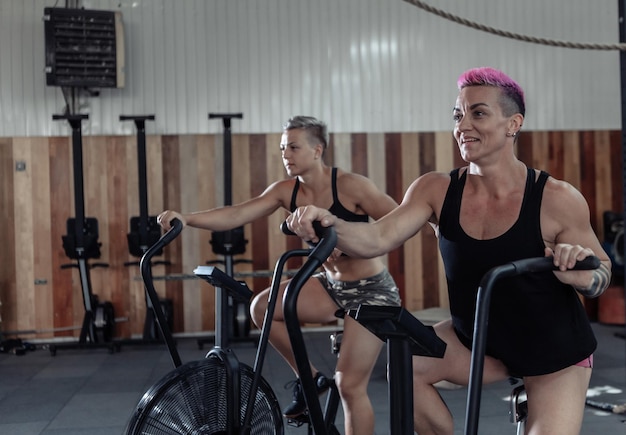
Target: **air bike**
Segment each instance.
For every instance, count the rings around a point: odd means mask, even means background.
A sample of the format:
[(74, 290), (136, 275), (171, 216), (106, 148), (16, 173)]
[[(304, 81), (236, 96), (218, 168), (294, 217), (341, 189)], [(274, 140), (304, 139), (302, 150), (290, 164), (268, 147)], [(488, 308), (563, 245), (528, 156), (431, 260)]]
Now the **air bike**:
[[(478, 428), (484, 364), (486, 345), (488, 320), (491, 296), (494, 285), (498, 280), (523, 274), (544, 272), (557, 270), (553, 263), (552, 257), (538, 257), (513, 261), (493, 268), (486, 273), (481, 280), (477, 295), (469, 382), (466, 408), (465, 435), (478, 435)], [(523, 434), (527, 413), (527, 403), (524, 397), (524, 389), (522, 384), (513, 389), (511, 396), (511, 408), (510, 412), (511, 422), (517, 425), (517, 434)], [(591, 270), (600, 267), (600, 259), (594, 256), (590, 256), (581, 261), (577, 262), (573, 270)]]
[[(391, 434), (413, 434), (413, 401), (411, 385), (412, 374), (411, 367), (411, 354), (442, 357), (445, 350), (445, 343), (441, 342), (431, 329), (426, 327), (401, 307), (384, 307), (362, 305), (357, 309), (351, 310), (347, 313), (388, 344), (390, 414)], [(538, 257), (514, 261), (494, 268), (484, 275), (480, 283), (477, 295), (469, 384), (466, 407), (465, 435), (476, 435), (478, 431), (478, 421), (479, 417), (490, 298), (494, 284), (500, 279), (528, 273), (535, 273), (556, 270), (551, 257)], [(527, 413), (527, 405), (523, 384), (515, 387), (511, 394), (510, 420), (517, 425), (517, 435), (523, 434)], [(596, 256), (590, 256), (575, 265), (574, 270), (589, 270), (598, 268), (601, 262)], [(512, 379), (512, 383), (518, 383), (519, 379)]]
[[(336, 244), (334, 229), (326, 229), (317, 246), (310, 249), (298, 249), (285, 252), (277, 262), (274, 272), (267, 310), (261, 331), (254, 367), (239, 362), (232, 350), (216, 346), (209, 351), (204, 359), (183, 364), (176, 348), (165, 318), (161, 310), (155, 310), (158, 323), (175, 367), (144, 394), (137, 405), (126, 427), (126, 434), (284, 434), (282, 414), (274, 392), (261, 375), (265, 355), (269, 341), (269, 331), (277, 299), (283, 269), (287, 260), (295, 256), (308, 257), (301, 269), (297, 271), (286, 293), (292, 293), (294, 285), (301, 286), (310, 276), (330, 255)], [(198, 266), (193, 272), (217, 288), (227, 290), (232, 297), (245, 302), (250, 300), (252, 292), (244, 282), (239, 282), (213, 266)], [(154, 289), (150, 266), (151, 257), (177, 237), (182, 230), (182, 223), (174, 218), (170, 230), (142, 256), (140, 267), (148, 298), (156, 305), (159, 297)]]

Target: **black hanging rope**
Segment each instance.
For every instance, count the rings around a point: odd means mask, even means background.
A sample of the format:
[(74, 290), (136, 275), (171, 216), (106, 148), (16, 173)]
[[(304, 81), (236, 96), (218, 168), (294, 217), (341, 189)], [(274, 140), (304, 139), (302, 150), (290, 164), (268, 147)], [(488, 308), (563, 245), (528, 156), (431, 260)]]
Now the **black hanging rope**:
[(556, 47), (592, 50), (626, 50), (626, 43), (612, 44), (588, 43), (580, 43), (556, 40), (534, 37), (511, 32), (480, 24), (436, 8), (421, 0), (402, 0), (431, 13), (453, 22), (479, 30), (494, 34), (500, 36), (521, 41)]

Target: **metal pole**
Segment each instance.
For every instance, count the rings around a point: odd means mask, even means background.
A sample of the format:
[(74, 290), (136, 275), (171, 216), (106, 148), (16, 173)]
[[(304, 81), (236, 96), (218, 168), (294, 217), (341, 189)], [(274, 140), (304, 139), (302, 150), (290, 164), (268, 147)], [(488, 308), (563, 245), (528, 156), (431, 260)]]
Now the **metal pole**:
[[(234, 118), (242, 119), (243, 113), (209, 113), (209, 119), (221, 118), (223, 122), (224, 140), (223, 138), (224, 160), (224, 206), (232, 205), (232, 146), (231, 119)], [(229, 307), (229, 298), (226, 290), (220, 288), (216, 293), (215, 310), (216, 308), (215, 329), (215, 345), (224, 348), (228, 347), (228, 342), (231, 332), (232, 322), (230, 321), (232, 313)], [(225, 271), (229, 276), (233, 277), (233, 262), (232, 255), (225, 254)], [(228, 232), (225, 242), (227, 244), (231, 242), (230, 232)]]
[[(621, 84), (620, 88), (622, 116), (622, 195), (623, 203), (622, 216), (626, 219), (626, 51), (620, 50), (619, 54), (620, 74), (620, 80)], [(623, 43), (626, 42), (626, 0), (618, 0), (619, 24), (619, 42)], [(626, 315), (626, 287), (624, 287), (624, 312)], [(622, 237), (622, 243), (624, 244), (622, 252), (626, 252), (626, 237)], [(624, 275), (626, 278), (626, 262), (624, 265)], [(626, 324), (624, 327), (624, 335), (626, 338)]]
[(155, 115), (128, 116), (124, 115), (119, 116), (120, 121), (133, 120), (136, 126), (138, 169), (139, 191), (139, 241), (144, 254), (149, 247), (147, 243), (148, 239), (148, 223), (149, 219), (147, 185), (147, 164), (145, 122), (147, 120), (155, 120)]

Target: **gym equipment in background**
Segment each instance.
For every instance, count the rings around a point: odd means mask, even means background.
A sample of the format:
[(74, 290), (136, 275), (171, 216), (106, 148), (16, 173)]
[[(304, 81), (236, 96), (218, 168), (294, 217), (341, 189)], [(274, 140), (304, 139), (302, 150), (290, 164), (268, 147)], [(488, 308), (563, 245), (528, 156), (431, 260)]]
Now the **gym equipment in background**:
[[(130, 230), (127, 236), (128, 246), (130, 254), (140, 259), (161, 237), (161, 229), (157, 221), (157, 216), (150, 216), (148, 209), (147, 172), (146, 141), (146, 134), (145, 125), (148, 120), (155, 121), (155, 115), (120, 115), (119, 121), (134, 121), (137, 132), (137, 151), (139, 198), (139, 216), (130, 217)], [(163, 342), (159, 334), (159, 330), (151, 300), (146, 295), (146, 312), (143, 330), (142, 341), (146, 343)], [(159, 305), (164, 313), (170, 329), (173, 327), (173, 305), (171, 299), (159, 299)], [(162, 264), (171, 264), (168, 260), (153, 261), (153, 265)], [(139, 261), (125, 262), (125, 266), (140, 265)], [(155, 253), (155, 257), (162, 254), (162, 250)]]
[(87, 114), (76, 114), (74, 115), (53, 115), (52, 120), (67, 120), (72, 129), (72, 140), (74, 184), (75, 217), (67, 219), (67, 234), (62, 237), (63, 247), (67, 256), (77, 263), (63, 264), (62, 268), (78, 268), (79, 272), (85, 312), (78, 342), (74, 343), (50, 344), (49, 349), (53, 356), (57, 350), (62, 349), (94, 347), (107, 347), (112, 352), (119, 349), (119, 344), (112, 341), (115, 331), (115, 322), (114, 309), (111, 302), (101, 302), (92, 291), (90, 277), (90, 269), (96, 267), (108, 267), (107, 263), (95, 263), (89, 264), (89, 260), (100, 258), (101, 254), (100, 249), (98, 223), (97, 219), (93, 217), (85, 217), (83, 173), (82, 138), (81, 122), (85, 119), (89, 119)]
[[(216, 334), (214, 338), (202, 338), (197, 341), (200, 349), (204, 343), (213, 342), (217, 345), (227, 348), (229, 340), (252, 340), (249, 335), (251, 322), (248, 303), (233, 299), (229, 294), (218, 289), (215, 302), (215, 328)], [(213, 231), (210, 242), (214, 253), (223, 256), (223, 260), (209, 261), (205, 264), (223, 264), (227, 275), (234, 278), (234, 263), (251, 263), (251, 260), (243, 259), (234, 259), (235, 255), (243, 254), (247, 243), (242, 226), (228, 231)], [(224, 180), (224, 206), (232, 205), (232, 135), (231, 124), (232, 119), (243, 119), (243, 113), (208, 113), (208, 119), (222, 119), (223, 129)]]

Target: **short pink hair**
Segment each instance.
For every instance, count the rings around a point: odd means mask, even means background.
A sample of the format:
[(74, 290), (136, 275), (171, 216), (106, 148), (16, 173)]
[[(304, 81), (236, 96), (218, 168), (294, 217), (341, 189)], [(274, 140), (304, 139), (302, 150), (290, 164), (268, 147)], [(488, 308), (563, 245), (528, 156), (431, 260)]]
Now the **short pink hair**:
[(516, 113), (520, 113), (525, 117), (525, 108), (524, 93), (521, 87), (512, 79), (504, 73), (496, 69), (489, 67), (481, 67), (468, 70), (461, 74), (457, 81), (458, 90), (471, 86), (494, 86), (501, 90), (503, 97), (500, 102), (503, 111), (506, 116), (510, 116)]

